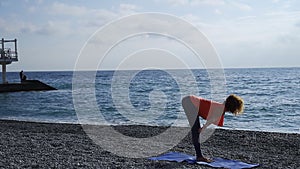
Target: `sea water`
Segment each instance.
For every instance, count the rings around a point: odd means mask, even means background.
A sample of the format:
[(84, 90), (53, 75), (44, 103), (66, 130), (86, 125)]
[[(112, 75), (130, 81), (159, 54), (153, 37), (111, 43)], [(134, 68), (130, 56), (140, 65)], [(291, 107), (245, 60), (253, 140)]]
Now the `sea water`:
[[(41, 122), (62, 123), (86, 123), (90, 124), (133, 125), (138, 124), (145, 125), (168, 126), (172, 125), (183, 126), (189, 126), (181, 105), (181, 101), (182, 97), (187, 94), (193, 85), (188, 76), (192, 76), (195, 80), (197, 86), (196, 93), (190, 93), (204, 98), (219, 101), (225, 100), (226, 96), (233, 93), (242, 97), (245, 103), (245, 112), (241, 115), (237, 116), (227, 113), (225, 117), (225, 123), (224, 128), (250, 130), (282, 132), (287, 133), (300, 133), (300, 68), (243, 68), (239, 69), (224, 69), (224, 83), (219, 83), (225, 92), (214, 95), (214, 90), (217, 84), (212, 84), (212, 78), (207, 70), (189, 70), (192, 74), (186, 74), (187, 70), (166, 70), (118, 71), (118, 77), (116, 81), (116, 72), (112, 71), (99, 71), (95, 73), (94, 79), (78, 79), (75, 81), (85, 85), (79, 85), (79, 88), (72, 88), (73, 71), (31, 72), (24, 72), (29, 79), (39, 80), (52, 86), (58, 89), (53, 91), (41, 91), (0, 93), (0, 119), (9, 119)], [(6, 79), (11, 83), (20, 81), (18, 72), (9, 72)], [(183, 85), (178, 83), (178, 79), (185, 82)], [(73, 97), (77, 94), (79, 100)], [(92, 102), (94, 97), (97, 102)], [(88, 74), (94, 72), (84, 72)]]

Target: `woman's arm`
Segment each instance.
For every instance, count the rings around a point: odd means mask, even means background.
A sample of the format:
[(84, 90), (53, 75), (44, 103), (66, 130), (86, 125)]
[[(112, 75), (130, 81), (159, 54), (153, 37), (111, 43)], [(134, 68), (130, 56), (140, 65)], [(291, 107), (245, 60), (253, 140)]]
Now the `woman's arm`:
[[(208, 126), (212, 124), (217, 125), (218, 125), (219, 121), (220, 121), (220, 117), (218, 118), (211, 118), (207, 119), (206, 123), (199, 129), (199, 133), (203, 130), (205, 130)], [(222, 113), (221, 118), (225, 113), (224, 111), (223, 114)]]

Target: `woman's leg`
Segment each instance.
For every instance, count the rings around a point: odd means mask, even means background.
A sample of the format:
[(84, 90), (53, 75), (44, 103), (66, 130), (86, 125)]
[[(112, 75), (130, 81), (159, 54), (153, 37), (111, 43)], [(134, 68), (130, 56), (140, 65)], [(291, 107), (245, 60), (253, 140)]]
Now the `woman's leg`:
[(198, 113), (198, 109), (195, 107), (190, 98), (190, 96), (187, 96), (182, 99), (182, 105), (188, 119), (189, 123), (191, 127), (192, 137), (192, 141), (196, 152), (197, 160), (199, 157), (203, 157), (202, 154), (200, 147), (199, 139), (199, 135), (200, 123)]
[(197, 158), (202, 157), (203, 157), (200, 146), (199, 139), (199, 131), (200, 127), (199, 116), (197, 116), (197, 118), (191, 130), (192, 136), (192, 141), (196, 152), (196, 156)]

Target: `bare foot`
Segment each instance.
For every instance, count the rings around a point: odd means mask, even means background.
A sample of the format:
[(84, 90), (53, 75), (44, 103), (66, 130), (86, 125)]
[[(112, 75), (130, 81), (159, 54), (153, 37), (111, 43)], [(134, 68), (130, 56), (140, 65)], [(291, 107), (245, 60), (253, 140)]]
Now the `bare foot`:
[(213, 161), (212, 160), (204, 157), (197, 157), (196, 161), (199, 162), (205, 162), (209, 163)]

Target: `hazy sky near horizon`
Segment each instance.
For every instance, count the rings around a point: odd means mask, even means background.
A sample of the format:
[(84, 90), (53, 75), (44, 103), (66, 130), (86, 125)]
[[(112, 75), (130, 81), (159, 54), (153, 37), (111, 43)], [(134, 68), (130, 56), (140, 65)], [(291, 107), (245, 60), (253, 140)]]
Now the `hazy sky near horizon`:
[[(140, 1), (136, 0), (126, 1), (106, 1), (92, 0), (88, 1), (78, 0), (67, 1), (37, 0), (0, 0), (0, 38), (11, 39), (18, 38), (19, 62), (8, 65), (8, 71), (18, 71), (22, 69), (26, 71), (61, 70), (73, 70), (80, 51), (91, 35), (105, 25), (121, 17), (133, 14), (147, 12), (159, 12), (173, 15), (186, 20), (197, 27), (200, 31), (204, 33), (214, 46), (224, 67), (300, 67), (300, 1), (296, 0), (182, 0), (154, 0)], [(174, 48), (178, 49), (172, 40), (162, 39), (162, 49)], [(198, 68), (184, 51), (178, 51), (184, 60), (194, 68)], [(123, 45), (117, 47), (121, 51), (114, 51), (115, 55), (130, 47), (131, 40)], [(109, 58), (103, 68), (110, 69), (117, 61)], [(157, 45), (156, 37), (149, 38)]]

